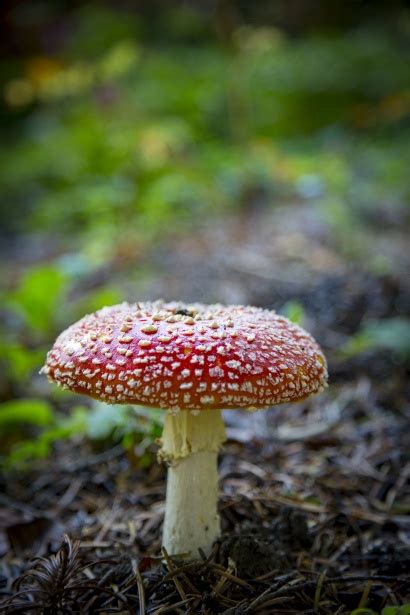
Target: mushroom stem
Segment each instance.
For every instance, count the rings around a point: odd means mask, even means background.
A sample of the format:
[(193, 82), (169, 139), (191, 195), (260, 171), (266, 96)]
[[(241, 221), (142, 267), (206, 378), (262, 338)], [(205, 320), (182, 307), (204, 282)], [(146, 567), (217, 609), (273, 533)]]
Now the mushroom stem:
[(167, 414), (165, 419), (164, 430), (161, 440), (160, 458), (169, 464), (167, 483), (166, 503), (163, 536), (163, 544), (169, 554), (183, 554), (189, 557), (197, 556), (199, 547), (208, 555), (214, 542), (220, 536), (220, 522), (217, 510), (218, 486), (217, 456), (221, 445), (226, 439), (224, 424), (220, 410), (206, 410), (194, 415), (189, 411), (181, 411), (177, 415)]

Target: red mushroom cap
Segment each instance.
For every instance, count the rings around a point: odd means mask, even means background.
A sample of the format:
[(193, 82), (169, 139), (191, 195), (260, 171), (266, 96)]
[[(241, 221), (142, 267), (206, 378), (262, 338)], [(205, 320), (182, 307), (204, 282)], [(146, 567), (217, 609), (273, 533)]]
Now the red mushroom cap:
[(108, 403), (136, 404), (173, 410), (184, 409), (193, 410), (239, 408), (254, 409), (267, 407), (284, 402), (297, 401), (321, 390), (326, 384), (327, 377), (326, 360), (318, 345), (308, 333), (275, 312), (254, 307), (169, 303), (158, 302), (153, 303), (123, 304), (105, 308), (83, 318), (60, 335), (49, 353), (43, 370), (50, 380), (67, 389), (99, 399)]

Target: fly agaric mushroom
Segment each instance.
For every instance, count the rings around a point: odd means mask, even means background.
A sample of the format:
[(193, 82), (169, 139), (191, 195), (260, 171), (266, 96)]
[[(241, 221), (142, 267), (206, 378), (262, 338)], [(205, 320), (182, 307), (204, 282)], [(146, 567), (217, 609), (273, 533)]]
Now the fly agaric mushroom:
[(226, 437), (221, 409), (261, 409), (285, 402), (298, 401), (320, 391), (326, 385), (327, 373), (325, 357), (312, 337), (300, 327), (272, 311), (252, 307), (171, 303), (158, 301), (153, 303), (123, 304), (104, 308), (80, 320), (60, 335), (48, 355), (43, 371), (49, 379), (64, 388), (96, 398), (110, 404), (136, 404), (167, 409), (159, 457), (169, 465), (168, 473), (163, 544), (170, 554), (197, 554), (199, 548), (208, 553), (221, 532), (217, 506), (218, 479), (217, 454)]

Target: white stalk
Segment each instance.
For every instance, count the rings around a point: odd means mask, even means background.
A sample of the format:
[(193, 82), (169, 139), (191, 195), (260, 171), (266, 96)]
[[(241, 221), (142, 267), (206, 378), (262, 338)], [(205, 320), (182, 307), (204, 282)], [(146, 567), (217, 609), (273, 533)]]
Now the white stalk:
[(166, 503), (163, 536), (163, 544), (169, 554), (173, 555), (180, 554), (194, 558), (198, 556), (198, 547), (208, 554), (213, 544), (220, 534), (220, 520), (217, 512), (218, 486), (217, 456), (221, 445), (225, 440), (225, 430), (220, 410), (205, 410), (194, 416), (190, 411), (182, 411), (176, 415), (166, 415), (161, 449), (158, 455), (169, 464), (167, 483)]

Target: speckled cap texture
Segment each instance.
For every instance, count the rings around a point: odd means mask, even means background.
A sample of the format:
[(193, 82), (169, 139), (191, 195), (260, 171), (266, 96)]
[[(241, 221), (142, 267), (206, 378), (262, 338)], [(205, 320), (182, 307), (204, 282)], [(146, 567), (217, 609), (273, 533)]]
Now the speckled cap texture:
[(322, 390), (327, 380), (326, 360), (318, 344), (305, 330), (272, 311), (253, 307), (172, 303), (158, 301), (152, 303), (122, 304), (104, 308), (83, 318), (61, 334), (48, 354), (46, 364), (43, 368), (49, 379), (64, 388), (96, 398), (110, 404), (136, 404), (172, 410), (195, 410), (241, 408), (252, 410), (287, 402), (298, 401)]

